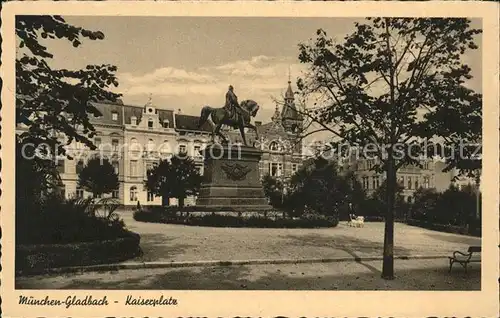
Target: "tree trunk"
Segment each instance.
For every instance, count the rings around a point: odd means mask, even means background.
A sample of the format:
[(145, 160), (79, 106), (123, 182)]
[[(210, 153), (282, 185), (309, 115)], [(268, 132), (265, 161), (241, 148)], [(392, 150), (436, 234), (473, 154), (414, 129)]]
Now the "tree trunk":
[(179, 197), (178, 199), (179, 207), (182, 208), (184, 207), (184, 203), (185, 199), (184, 197)]
[(394, 254), (393, 256), (394, 248), (394, 207), (396, 183), (397, 183), (396, 176), (396, 169), (394, 160), (391, 151), (389, 151), (388, 165), (387, 170), (387, 209), (385, 219), (384, 245), (383, 260), (382, 278), (390, 280), (394, 279)]

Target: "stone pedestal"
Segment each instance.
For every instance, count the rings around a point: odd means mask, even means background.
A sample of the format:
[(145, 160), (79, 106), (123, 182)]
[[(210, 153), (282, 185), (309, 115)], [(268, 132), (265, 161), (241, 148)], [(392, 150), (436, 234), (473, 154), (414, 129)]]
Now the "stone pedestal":
[(260, 179), (259, 164), (262, 155), (261, 151), (253, 147), (242, 146), (238, 145), (230, 145), (210, 144), (204, 149), (203, 154), (205, 159), (204, 164), (204, 181), (202, 185), (196, 202), (197, 210), (201, 211), (204, 209), (210, 210), (247, 211), (262, 211), (272, 209), (264, 194)]

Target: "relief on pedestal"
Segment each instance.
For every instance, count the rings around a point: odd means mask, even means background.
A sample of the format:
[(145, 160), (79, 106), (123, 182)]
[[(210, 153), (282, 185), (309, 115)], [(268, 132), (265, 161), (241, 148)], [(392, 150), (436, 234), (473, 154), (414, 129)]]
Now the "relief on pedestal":
[(239, 181), (244, 180), (246, 176), (252, 169), (247, 166), (236, 163), (225, 163), (221, 165), (222, 170), (226, 173), (227, 178), (234, 181)]

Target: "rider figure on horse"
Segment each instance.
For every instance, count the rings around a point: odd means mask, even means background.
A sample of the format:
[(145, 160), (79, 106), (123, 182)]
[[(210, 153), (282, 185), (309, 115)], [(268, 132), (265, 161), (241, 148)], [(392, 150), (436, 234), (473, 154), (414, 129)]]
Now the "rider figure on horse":
[(235, 113), (238, 114), (242, 115), (244, 110), (241, 107), (238, 102), (237, 96), (235, 95), (233, 86), (229, 85), (228, 91), (226, 94), (226, 100), (225, 104), (223, 108), (227, 110), (230, 113), (229, 118), (233, 118), (236, 119)]

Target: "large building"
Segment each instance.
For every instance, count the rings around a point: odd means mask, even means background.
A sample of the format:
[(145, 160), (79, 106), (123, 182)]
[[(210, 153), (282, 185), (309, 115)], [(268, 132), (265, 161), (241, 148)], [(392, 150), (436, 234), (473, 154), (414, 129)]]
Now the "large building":
[[(62, 191), (66, 197), (87, 197), (92, 194), (78, 187), (78, 174), (89, 158), (97, 155), (109, 159), (119, 177), (119, 189), (108, 195), (119, 200), (124, 206), (134, 206), (139, 202), (144, 205), (162, 205), (162, 199), (146, 191), (144, 187), (147, 171), (160, 161), (182, 151), (192, 157), (203, 175), (203, 159), (199, 153), (211, 139), (212, 126), (208, 122), (198, 129), (198, 116), (186, 115), (174, 110), (156, 107), (151, 99), (143, 106), (124, 105), (121, 101), (114, 103), (94, 103), (95, 107), (101, 112), (103, 116), (95, 117), (91, 116), (90, 120), (96, 131), (93, 143), (97, 146), (97, 150), (91, 150), (81, 143), (73, 142), (66, 147), (67, 151), (72, 154), (74, 159), (61, 158), (58, 162), (58, 168), (63, 182)], [(288, 178), (297, 170), (302, 160), (301, 146), (296, 142), (296, 134), (303, 120), (296, 111), (292, 89), (289, 82), (282, 111), (276, 110), (271, 122), (263, 124), (256, 122), (260, 139), (257, 142), (255, 134), (248, 130), (249, 140), (264, 152), (260, 165), (261, 176), (268, 174), (280, 178)], [(233, 142), (241, 142), (240, 132), (224, 130)], [(195, 198), (187, 198), (185, 204), (195, 204)], [(176, 204), (176, 199), (171, 199), (169, 204)]]

